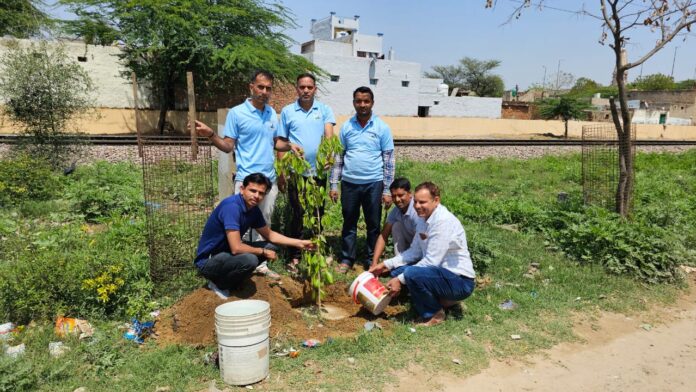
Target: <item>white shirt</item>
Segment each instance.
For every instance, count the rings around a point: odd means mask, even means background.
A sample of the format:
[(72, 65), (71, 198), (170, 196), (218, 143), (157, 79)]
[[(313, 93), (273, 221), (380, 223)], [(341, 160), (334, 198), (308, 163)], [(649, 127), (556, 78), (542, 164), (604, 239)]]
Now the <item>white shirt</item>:
[[(404, 265), (412, 265), (416, 267), (439, 267), (444, 268), (455, 274), (475, 278), (475, 273), (467, 245), (466, 235), (463, 227), (459, 220), (442, 205), (438, 205), (427, 220), (419, 220), (414, 239), (409, 249), (394, 257), (383, 262), (391, 270)], [(401, 273), (398, 277), (401, 282), (406, 283)]]

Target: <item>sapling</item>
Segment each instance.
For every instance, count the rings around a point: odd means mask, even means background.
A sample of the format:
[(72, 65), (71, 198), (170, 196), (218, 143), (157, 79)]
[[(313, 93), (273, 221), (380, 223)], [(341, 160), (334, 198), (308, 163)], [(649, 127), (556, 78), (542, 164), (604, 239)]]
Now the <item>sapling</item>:
[[(326, 186), (318, 183), (313, 175), (303, 175), (309, 173), (311, 169), (310, 163), (300, 156), (291, 152), (286, 154), (275, 162), (277, 172), (294, 182), (297, 186), (299, 202), (303, 209), (303, 227), (309, 228), (312, 234), (311, 240), (316, 248), (310, 251), (303, 250), (301, 259), (300, 268), (305, 271), (311, 285), (313, 298), (316, 302), (319, 310), (321, 310), (321, 300), (325, 293), (323, 289), (324, 285), (333, 283), (334, 279), (327, 261), (327, 243), (323, 231), (322, 218), (320, 211), (327, 199), (328, 193)], [(329, 138), (324, 138), (319, 147), (316, 160), (316, 176), (322, 178), (326, 177), (334, 163), (335, 156), (343, 151), (338, 136)]]

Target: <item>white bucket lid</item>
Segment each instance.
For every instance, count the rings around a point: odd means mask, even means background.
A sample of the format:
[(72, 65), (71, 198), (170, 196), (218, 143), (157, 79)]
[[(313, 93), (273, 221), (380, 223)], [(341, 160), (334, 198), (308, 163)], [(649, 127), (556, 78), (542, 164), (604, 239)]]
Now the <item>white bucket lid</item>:
[(226, 303), (218, 306), (215, 311), (216, 316), (220, 316), (225, 318), (230, 317), (245, 317), (265, 313), (270, 311), (270, 305), (268, 302), (260, 300), (239, 300)]

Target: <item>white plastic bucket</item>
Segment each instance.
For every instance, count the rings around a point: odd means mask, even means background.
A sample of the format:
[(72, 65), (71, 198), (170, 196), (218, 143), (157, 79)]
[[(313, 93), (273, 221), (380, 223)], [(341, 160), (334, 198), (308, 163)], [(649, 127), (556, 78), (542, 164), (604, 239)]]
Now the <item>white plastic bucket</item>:
[(384, 311), (390, 300), (386, 287), (371, 273), (366, 271), (362, 273), (354, 280), (350, 286), (348, 294), (352, 296), (353, 300), (356, 304), (361, 304), (373, 314), (378, 315)]
[(249, 385), (262, 380), (269, 375), (269, 330), (271, 322), (270, 306), (268, 302), (257, 300), (240, 300), (222, 304), (215, 309), (215, 324), (219, 350), (219, 361), (221, 376), (225, 383), (233, 385)]

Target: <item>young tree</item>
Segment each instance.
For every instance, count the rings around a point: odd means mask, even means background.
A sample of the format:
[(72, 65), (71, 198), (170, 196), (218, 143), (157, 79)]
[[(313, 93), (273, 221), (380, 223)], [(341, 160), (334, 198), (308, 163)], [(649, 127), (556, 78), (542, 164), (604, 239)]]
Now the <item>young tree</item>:
[(254, 69), (263, 68), (272, 72), (282, 81), (294, 80), (297, 74), (308, 71), (321, 73), (319, 69), (301, 56), (291, 54), (288, 49), (291, 40), (281, 31), (294, 25), (290, 11), (280, 4), (258, 0), (145, 0), (137, 1), (105, 0), (60, 0), (83, 17), (107, 23), (118, 33), (116, 37), (125, 43), (121, 58), (128, 71), (126, 77), (133, 71), (139, 79), (149, 82), (159, 102), (160, 112), (158, 128), (163, 131), (167, 111), (174, 109), (176, 88), (185, 86), (186, 71), (194, 72), (196, 86), (202, 86), (199, 90), (204, 93), (243, 91), (247, 84), (247, 75)]
[(40, 6), (44, 5), (44, 2), (39, 0), (3, 0), (0, 9), (0, 36), (9, 35), (19, 38), (27, 38), (38, 34), (41, 28), (49, 24), (51, 20), (46, 13), (41, 10)]
[(450, 88), (458, 88), (468, 90), (475, 92), (477, 96), (484, 97), (501, 97), (504, 91), (504, 83), (502, 79), (499, 75), (491, 74), (491, 71), (499, 66), (501, 62), (498, 60), (479, 60), (469, 57), (465, 57), (460, 60), (458, 65), (442, 66), (434, 66), (432, 72), (425, 72), (425, 76), (431, 78), (442, 78), (444, 83), (448, 84)]
[[(626, 75), (629, 70), (639, 66), (649, 59), (677, 36), (691, 31), (691, 27), (696, 23), (696, 0), (655, 0), (647, 1), (625, 0), (598, 0), (598, 9), (595, 13), (582, 8), (575, 13), (597, 19), (602, 23), (602, 36), (600, 43), (607, 43), (614, 55), (614, 79), (618, 92), (618, 97), (610, 97), (610, 107), (619, 142), (619, 181), (616, 194), (616, 211), (624, 217), (628, 216), (634, 187), (634, 169), (631, 134), (631, 115), (627, 103)], [(631, 40), (631, 35), (641, 29), (648, 29), (656, 35), (654, 43), (643, 53), (635, 57), (635, 61), (628, 61), (627, 56), (622, 55), (629, 41), (635, 44), (635, 40)], [(532, 0), (523, 0), (516, 8), (511, 17), (519, 17), (524, 9), (532, 5)], [(486, 0), (486, 8), (494, 6), (495, 0)], [(544, 0), (540, 0), (533, 5), (543, 8)]]
[(539, 113), (541, 117), (547, 120), (552, 119), (559, 118), (564, 121), (565, 129), (564, 138), (568, 139), (568, 122), (572, 119), (586, 119), (586, 112), (591, 106), (587, 101), (566, 97), (562, 97), (560, 98), (554, 98), (542, 101), (539, 107)]
[(658, 73), (639, 77), (633, 82), (628, 84), (627, 88), (647, 91), (672, 90), (676, 88), (676, 84), (674, 81), (673, 77)]
[(29, 136), (29, 143), (25, 146), (31, 155), (45, 158), (56, 168), (62, 166), (76, 151), (79, 146), (75, 144), (74, 138), (66, 137), (75, 132), (69, 129), (72, 121), (87, 113), (93, 105), (91, 94), (93, 81), (82, 67), (70, 59), (62, 47), (50, 49), (44, 41), (39, 44), (23, 48), (15, 43), (0, 60), (0, 95), (4, 102), (4, 112), (13, 121), (23, 125), (23, 133)]

